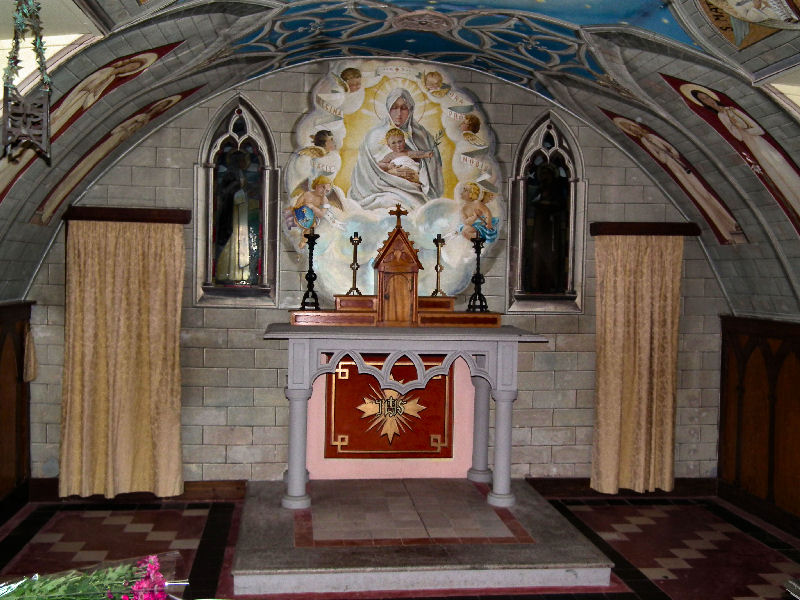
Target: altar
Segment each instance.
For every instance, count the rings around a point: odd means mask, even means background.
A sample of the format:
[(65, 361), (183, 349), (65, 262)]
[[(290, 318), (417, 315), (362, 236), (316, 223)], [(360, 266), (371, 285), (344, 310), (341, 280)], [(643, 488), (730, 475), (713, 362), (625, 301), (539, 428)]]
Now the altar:
[[(268, 325), (264, 339), (288, 339), (288, 367), (286, 393), (289, 404), (288, 468), (286, 475), (286, 490), (281, 502), (285, 508), (298, 509), (311, 507), (311, 499), (306, 490), (307, 476), (307, 457), (308, 405), (314, 380), (321, 375), (333, 373), (343, 358), (351, 359), (359, 373), (373, 376), (380, 389), (403, 394), (426, 387), (432, 379), (446, 374), (458, 358), (466, 363), (475, 392), (471, 466), (465, 475), (471, 481), (492, 484), (487, 498), (490, 506), (511, 507), (515, 501), (511, 488), (512, 407), (517, 395), (518, 343), (546, 343), (548, 338), (506, 325), (496, 328), (376, 327), (301, 326), (277, 323)], [(416, 378), (399, 381), (392, 377), (393, 367), (401, 360), (411, 362), (416, 370)], [(489, 459), (490, 397), (495, 400), (495, 420), (494, 459), (490, 469)], [(422, 355), (443, 355), (439, 365), (426, 368)], [(377, 354), (387, 355), (381, 368), (373, 367), (365, 357)]]

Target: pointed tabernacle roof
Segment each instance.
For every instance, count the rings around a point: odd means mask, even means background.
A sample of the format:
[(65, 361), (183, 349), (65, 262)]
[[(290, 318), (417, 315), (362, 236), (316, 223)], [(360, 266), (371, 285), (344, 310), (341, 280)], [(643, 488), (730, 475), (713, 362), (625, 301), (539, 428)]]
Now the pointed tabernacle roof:
[(376, 270), (386, 257), (390, 255), (389, 250), (395, 248), (399, 244), (404, 245), (420, 270), (424, 268), (418, 258), (418, 249), (414, 248), (414, 242), (409, 239), (406, 231), (402, 228), (401, 221), (401, 216), (409, 213), (398, 203), (396, 209), (389, 211), (389, 214), (397, 216), (397, 222), (394, 229), (389, 235), (378, 252), (373, 264)]

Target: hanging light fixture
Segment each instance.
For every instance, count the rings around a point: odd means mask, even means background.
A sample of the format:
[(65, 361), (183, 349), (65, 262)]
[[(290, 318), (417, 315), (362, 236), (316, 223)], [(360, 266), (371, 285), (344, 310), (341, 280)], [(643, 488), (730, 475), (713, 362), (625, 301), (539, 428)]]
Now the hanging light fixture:
[[(40, 13), (40, 3), (36, 0), (17, 0), (15, 13), (13, 18), (14, 32), (12, 44), (3, 78), (4, 84), (2, 137), (2, 157), (9, 156), (13, 161), (13, 151), (22, 147), (32, 147), (49, 162), (50, 158), (50, 88), (51, 80), (46, 70)], [(20, 66), (19, 53), (20, 43), (29, 29), (34, 36), (33, 45), (41, 78), (41, 84), (24, 98), (13, 83), (18, 74)]]

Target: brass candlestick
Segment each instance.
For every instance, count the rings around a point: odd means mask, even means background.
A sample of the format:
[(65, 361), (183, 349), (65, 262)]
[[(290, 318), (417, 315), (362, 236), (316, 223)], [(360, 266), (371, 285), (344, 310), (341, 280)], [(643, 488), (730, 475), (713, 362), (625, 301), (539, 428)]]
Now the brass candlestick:
[(443, 267), (441, 264), (441, 247), (446, 243), (444, 238), (442, 238), (441, 234), (437, 234), (436, 238), (433, 239), (433, 242), (436, 247), (437, 251), (435, 271), (436, 273), (436, 286), (431, 295), (433, 297), (446, 295), (440, 287), (440, 277)]
[(362, 295), (362, 294), (356, 285), (357, 271), (360, 266), (357, 259), (357, 246), (361, 243), (362, 239), (356, 231), (350, 238), (350, 242), (353, 246), (353, 260), (350, 266), (352, 273), (352, 286), (345, 295)]

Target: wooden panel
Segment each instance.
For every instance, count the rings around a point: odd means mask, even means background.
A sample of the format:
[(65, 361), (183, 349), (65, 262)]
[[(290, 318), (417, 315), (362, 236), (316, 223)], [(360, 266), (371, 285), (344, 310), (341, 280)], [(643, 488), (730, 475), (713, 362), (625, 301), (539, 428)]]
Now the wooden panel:
[[(324, 452), (325, 458), (392, 459), (417, 458), (440, 459), (453, 457), (453, 368), (446, 375), (435, 377), (423, 388), (401, 395), (391, 390), (382, 390), (373, 375), (359, 373), (354, 360), (347, 358), (339, 362), (335, 372), (326, 376), (326, 419)], [(394, 380), (404, 382), (416, 380), (419, 376), (413, 363), (405, 357), (394, 363), (391, 373)], [(445, 355), (421, 355), (425, 369), (441, 365)], [(365, 362), (379, 369), (383, 367), (386, 354), (364, 355)]]
[(309, 325), (332, 326), (372, 326), (376, 324), (376, 313), (372, 313), (360, 311), (356, 312), (348, 311), (319, 311), (291, 311), (291, 325)]
[(722, 320), (722, 345), (719, 466), (719, 478), (737, 493), (769, 504), (778, 510), (800, 516), (800, 450), (797, 433), (800, 429), (800, 339), (800, 324), (724, 316)]
[(11, 335), (0, 335), (0, 498), (4, 497), (14, 489), (18, 483), (17, 444), (17, 414), (18, 410), (17, 401), (18, 392), (17, 387), (17, 376), (18, 370), (16, 352)]
[(769, 455), (770, 441), (769, 404), (766, 388), (759, 384), (767, 379), (767, 370), (763, 355), (759, 352), (754, 352), (747, 363), (744, 380), (744, 390), (738, 422), (738, 430), (737, 459), (740, 484), (744, 490), (765, 499), (769, 493)]
[(335, 303), (335, 309), (338, 311), (349, 311), (353, 312), (357, 311), (372, 312), (377, 311), (377, 297), (373, 295), (355, 295), (351, 296), (343, 295), (334, 295)]
[(501, 316), (499, 313), (483, 312), (458, 312), (454, 313), (436, 312), (420, 312), (418, 315), (418, 321), (421, 326), (467, 327), (499, 327), (501, 324)]
[(774, 499), (777, 506), (789, 511), (800, 506), (800, 434), (800, 387), (800, 358), (795, 354), (790, 354), (783, 363), (779, 374), (776, 392), (774, 450)]
[(16, 488), (24, 484), (30, 478), (29, 421), (29, 385), (23, 381), (24, 334), (30, 317), (30, 302), (0, 303), (0, 498), (4, 498)]
[[(738, 431), (738, 404), (735, 399), (729, 402), (721, 402), (720, 411), (720, 421), (718, 469), (718, 476), (727, 483), (734, 484), (737, 480), (736, 469), (737, 463), (736, 459)], [(722, 358), (722, 374), (721, 389), (737, 390), (738, 380), (737, 358), (733, 350), (728, 347), (723, 347)]]
[(418, 311), (438, 311), (453, 312), (454, 310), (455, 297), (439, 296), (420, 296), (418, 299)]
[(381, 291), (382, 297), (379, 301), (379, 324), (391, 326), (410, 326), (415, 322), (414, 313), (416, 297), (415, 281), (416, 275), (407, 273), (385, 273), (380, 281), (382, 285)]

